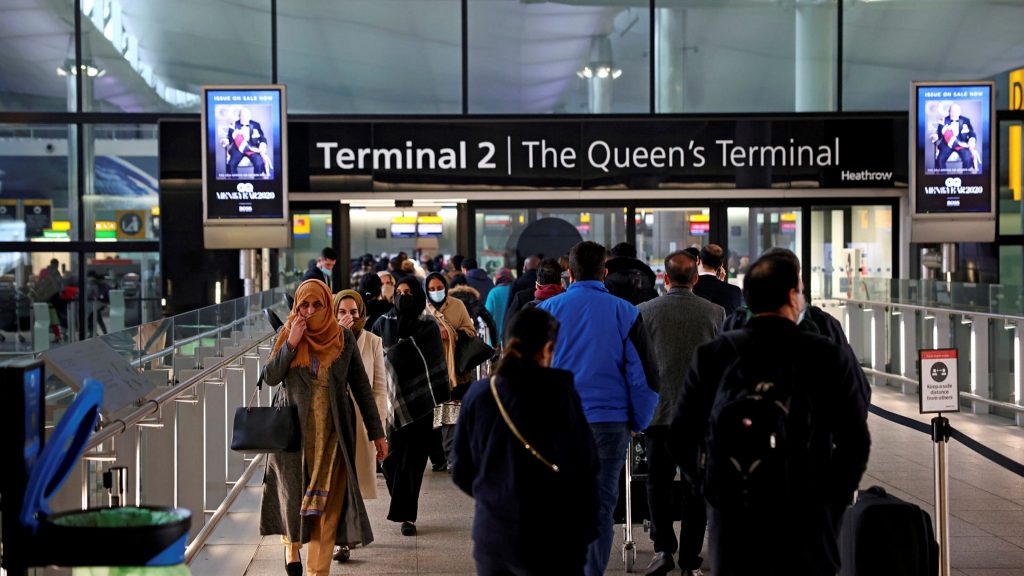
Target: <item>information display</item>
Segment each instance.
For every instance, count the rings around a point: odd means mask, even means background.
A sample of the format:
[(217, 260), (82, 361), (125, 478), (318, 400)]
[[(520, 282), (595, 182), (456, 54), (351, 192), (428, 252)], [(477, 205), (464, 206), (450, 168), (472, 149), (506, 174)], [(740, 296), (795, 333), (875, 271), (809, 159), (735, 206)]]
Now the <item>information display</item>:
[(924, 215), (974, 214), (988, 216), (994, 213), (993, 130), (995, 126), (993, 114), (994, 84), (985, 82), (963, 83), (922, 83), (913, 84), (914, 137), (912, 154), (914, 182), (913, 193), (915, 216)]
[(957, 353), (957, 349), (940, 349), (936, 350), (919, 350), (920, 372), (920, 390), (920, 413), (959, 412), (959, 395)]
[(203, 174), (204, 192), (204, 222), (239, 220), (283, 222), (286, 218), (287, 199), (286, 194), (286, 99), (284, 86), (210, 86), (203, 89), (202, 133), (204, 138)]

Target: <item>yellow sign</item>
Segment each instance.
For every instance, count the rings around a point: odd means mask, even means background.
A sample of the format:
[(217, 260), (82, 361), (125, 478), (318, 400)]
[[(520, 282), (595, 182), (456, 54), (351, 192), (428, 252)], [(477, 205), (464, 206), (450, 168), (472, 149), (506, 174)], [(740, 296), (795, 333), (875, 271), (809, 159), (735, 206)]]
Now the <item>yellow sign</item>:
[(443, 222), (442, 218), (438, 216), (423, 216), (417, 218), (417, 223), (422, 224), (442, 224)]
[(293, 235), (300, 237), (308, 237), (311, 233), (311, 220), (309, 215), (303, 215), (293, 214)]
[[(1021, 201), (1022, 195), (1022, 154), (1024, 154), (1024, 147), (1022, 147), (1022, 126), (1018, 124), (1009, 125), (1008, 136), (1008, 183), (1012, 193), (1014, 201)], [(1024, 110), (1024, 69), (1018, 69), (1009, 73), (1009, 110)]]
[(797, 213), (783, 213), (780, 218), (782, 222), (797, 222)]
[(396, 217), (392, 218), (391, 223), (394, 224), (417, 224), (417, 218), (410, 216), (403, 216), (401, 217)]
[(96, 232), (116, 232), (116, 223), (112, 221), (96, 221), (95, 226)]
[(145, 210), (120, 210), (116, 212), (116, 235), (118, 239), (144, 239), (146, 236), (146, 223), (147, 215)]
[(160, 210), (159, 206), (152, 206), (150, 210), (151, 215), (155, 216), (159, 216), (160, 214)]
[(53, 221), (51, 228), (54, 231), (63, 232), (67, 232), (71, 230), (71, 221)]
[(690, 222), (710, 222), (710, 216), (706, 214), (693, 214), (689, 216)]

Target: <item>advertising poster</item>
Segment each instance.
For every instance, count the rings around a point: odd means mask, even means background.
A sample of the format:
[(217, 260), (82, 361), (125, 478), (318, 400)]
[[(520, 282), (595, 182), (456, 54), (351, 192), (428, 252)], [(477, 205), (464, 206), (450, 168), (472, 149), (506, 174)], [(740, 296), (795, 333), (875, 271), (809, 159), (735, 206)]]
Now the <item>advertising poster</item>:
[(285, 94), (282, 86), (260, 87), (208, 87), (204, 89), (204, 109), (203, 113), (205, 220), (281, 220), (285, 218), (286, 203), (284, 165), (285, 136), (284, 127)]
[(993, 211), (993, 125), (992, 110), (993, 86), (987, 83), (965, 84), (941, 84), (923, 83), (914, 85), (916, 123), (915, 134), (915, 214), (988, 213)]

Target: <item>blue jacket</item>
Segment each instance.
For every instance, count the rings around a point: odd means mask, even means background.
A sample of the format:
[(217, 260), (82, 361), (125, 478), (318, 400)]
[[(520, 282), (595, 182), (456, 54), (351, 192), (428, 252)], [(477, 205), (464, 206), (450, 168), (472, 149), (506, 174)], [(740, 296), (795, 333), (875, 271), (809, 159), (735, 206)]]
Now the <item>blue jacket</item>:
[(577, 281), (570, 285), (565, 293), (540, 303), (538, 307), (547, 311), (558, 319), (560, 326), (552, 367), (568, 370), (574, 373), (576, 389), (580, 395), (586, 419), (591, 423), (614, 422), (628, 422), (632, 431), (642, 431), (648, 426), (658, 401), (658, 394), (649, 386), (637, 347), (637, 340), (645, 338), (638, 310), (634, 305), (612, 295), (600, 281)]
[(505, 313), (509, 302), (511, 291), (511, 285), (503, 285), (492, 288), (486, 298), (485, 307), (492, 316), (495, 322), (498, 333), (499, 340), (504, 340), (504, 327)]

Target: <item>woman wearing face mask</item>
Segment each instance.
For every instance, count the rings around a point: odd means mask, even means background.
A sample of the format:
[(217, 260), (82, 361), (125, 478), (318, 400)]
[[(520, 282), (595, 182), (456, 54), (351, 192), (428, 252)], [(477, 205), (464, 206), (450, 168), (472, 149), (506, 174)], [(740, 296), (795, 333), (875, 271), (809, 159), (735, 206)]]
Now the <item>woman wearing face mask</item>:
[[(598, 462), (595, 443), (582, 409), (571, 372), (550, 368), (559, 324), (548, 312), (535, 307), (526, 307), (512, 317), (507, 328), (508, 342), (493, 377), (473, 383), (464, 397), (452, 455), (452, 478), (457, 486), (476, 500), (473, 527), (473, 553), (479, 575), (516, 574), (583, 574), (588, 543), (598, 536)], [(558, 552), (553, 554), (536, 542), (559, 541)]]
[(396, 278), (390, 271), (384, 270), (377, 273), (382, 283), (381, 294), (381, 299), (393, 304), (396, 284)]
[[(351, 330), (354, 336), (361, 360), (370, 383), (382, 430), (387, 419), (387, 388), (384, 364), (383, 346), (380, 338), (366, 330), (366, 308), (359, 293), (352, 290), (344, 290), (335, 295), (333, 301), (333, 310), (339, 326)], [(361, 495), (365, 499), (376, 499), (376, 467), (375, 454), (366, 427), (361, 422), (361, 413), (356, 405), (355, 410), (356, 419), (354, 464)], [(335, 549), (334, 559), (343, 563), (349, 559), (350, 552), (348, 544)], [(372, 274), (364, 277), (377, 278)]]
[(415, 535), (419, 493), (430, 446), (434, 407), (448, 400), (450, 392), (447, 367), (438, 323), (426, 311), (426, 295), (418, 281), (412, 277), (400, 280), (396, 286), (395, 308), (375, 323), (372, 331), (381, 337), (385, 355), (385, 366), (388, 377), (389, 402), (393, 415), (388, 427), (391, 456), (382, 464), (391, 498), (388, 519), (402, 524), (401, 533), (407, 536)]
[(349, 390), (359, 406), (365, 427), (376, 448), (376, 459), (384, 460), (388, 449), (369, 383), (352, 332), (341, 328), (331, 313), (331, 294), (326, 284), (318, 280), (307, 280), (296, 291), (293, 309), (278, 335), (272, 355), (262, 374), (263, 381), (270, 386), (285, 385), (275, 393), (275, 406), (287, 401), (298, 407), (303, 447), (296, 453), (269, 454), (260, 513), (260, 535), (279, 534), (285, 546), (286, 570), (289, 576), (302, 576), (300, 549), (307, 543), (307, 575), (325, 575), (329, 573), (332, 552), (335, 545), (369, 544), (373, 539), (368, 517), (353, 474), (354, 436), (354, 415)]
[(358, 292), (366, 306), (365, 317), (364, 315), (366, 329), (371, 330), (377, 319), (385, 314), (393, 308), (392, 301), (382, 298), (382, 290), (383, 284), (380, 277), (374, 273), (370, 273), (363, 276), (360, 280), (358, 286)]

